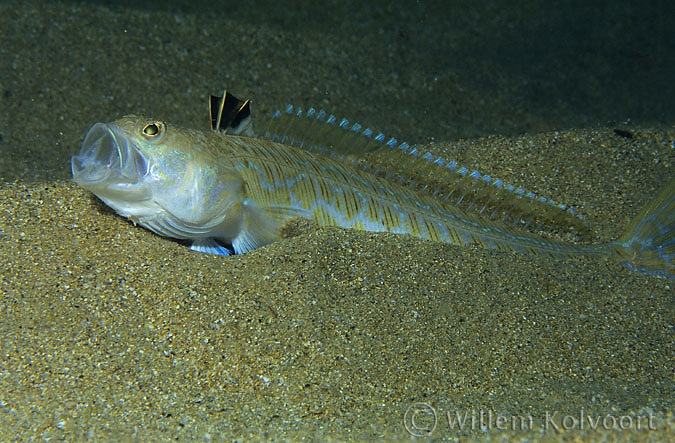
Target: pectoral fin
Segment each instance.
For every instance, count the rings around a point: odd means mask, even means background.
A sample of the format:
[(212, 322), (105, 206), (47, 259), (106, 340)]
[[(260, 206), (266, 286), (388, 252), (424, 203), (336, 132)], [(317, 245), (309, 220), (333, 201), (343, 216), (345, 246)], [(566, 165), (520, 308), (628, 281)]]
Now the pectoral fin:
[(264, 245), (277, 241), (281, 238), (280, 230), (290, 218), (296, 217), (311, 218), (311, 216), (293, 208), (281, 207), (261, 207), (251, 200), (246, 199), (243, 203), (244, 217), (244, 222), (241, 230), (239, 234), (232, 242), (232, 246), (236, 254), (240, 254), (245, 253)]

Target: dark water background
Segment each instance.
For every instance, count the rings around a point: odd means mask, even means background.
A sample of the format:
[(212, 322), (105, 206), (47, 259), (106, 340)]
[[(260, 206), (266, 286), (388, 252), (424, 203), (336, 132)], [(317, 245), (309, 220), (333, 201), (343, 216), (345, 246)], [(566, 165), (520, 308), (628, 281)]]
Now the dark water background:
[(2, 2), (3, 30), (0, 40), (0, 88), (1, 177), (6, 180), (68, 179), (68, 156), (76, 151), (87, 128), (96, 121), (109, 120), (126, 113), (146, 113), (194, 127), (203, 127), (206, 113), (205, 97), (224, 89), (254, 100), (254, 111), (263, 122), (272, 110), (287, 103), (324, 108), (411, 142), (446, 141), (489, 134), (510, 135), (629, 122), (651, 126), (670, 126), (674, 119), (675, 39), (667, 2), (597, 2), (565, 1), (542, 4), (535, 2), (449, 2), (415, 1), (362, 2), (352, 1), (318, 2), (216, 2), (217, 6), (182, 1), (52, 2)]

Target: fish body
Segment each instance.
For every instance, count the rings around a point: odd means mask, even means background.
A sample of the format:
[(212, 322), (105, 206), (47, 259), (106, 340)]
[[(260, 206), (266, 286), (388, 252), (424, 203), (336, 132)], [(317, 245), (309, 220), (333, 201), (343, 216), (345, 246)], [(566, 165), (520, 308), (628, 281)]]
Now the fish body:
[(675, 181), (671, 183), (639, 217), (621, 239), (604, 245), (580, 245), (551, 239), (472, 213), (412, 187), (397, 183), (358, 168), (352, 164), (282, 143), (216, 131), (200, 131), (184, 129), (159, 120), (131, 115), (114, 122), (95, 124), (86, 136), (79, 154), (73, 157), (71, 163), (74, 181), (95, 194), (119, 214), (162, 236), (190, 241), (192, 249), (216, 254), (243, 253), (280, 239), (280, 229), (292, 218), (299, 217), (312, 220), (320, 225), (409, 235), (433, 241), (557, 256), (579, 255), (613, 259), (635, 269), (673, 276)]

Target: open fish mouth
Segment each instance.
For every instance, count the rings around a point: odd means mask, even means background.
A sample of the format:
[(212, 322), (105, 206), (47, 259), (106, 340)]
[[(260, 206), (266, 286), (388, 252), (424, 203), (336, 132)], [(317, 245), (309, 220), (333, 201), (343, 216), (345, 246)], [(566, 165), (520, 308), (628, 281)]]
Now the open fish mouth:
[(84, 187), (92, 186), (121, 185), (131, 185), (136, 183), (148, 173), (148, 162), (139, 150), (133, 146), (128, 137), (115, 124), (96, 123), (89, 131), (85, 137), (79, 154), (71, 158), (71, 169), (75, 182)]

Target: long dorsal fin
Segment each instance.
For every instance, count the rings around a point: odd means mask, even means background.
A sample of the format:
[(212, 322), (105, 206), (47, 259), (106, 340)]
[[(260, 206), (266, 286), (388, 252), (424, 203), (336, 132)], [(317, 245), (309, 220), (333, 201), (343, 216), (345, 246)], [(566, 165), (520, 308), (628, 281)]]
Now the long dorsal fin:
[(211, 126), (213, 130), (233, 135), (246, 135), (252, 130), (251, 121), (250, 99), (243, 101), (224, 90), (223, 96), (211, 96), (209, 103)]
[(379, 149), (382, 143), (380, 135), (373, 137), (373, 131), (369, 128), (364, 128), (358, 123), (350, 124), (348, 120), (343, 118), (338, 121), (336, 117), (323, 111), (310, 108), (306, 111), (288, 104), (284, 112), (276, 111), (263, 138), (297, 147), (333, 158), (338, 158), (348, 155), (360, 156)]
[(531, 230), (556, 232), (565, 235), (571, 235), (579, 240), (590, 240), (591, 232), (574, 210), (549, 198), (538, 196), (521, 188), (506, 184), (501, 180), (476, 171), (471, 171), (455, 162), (428, 153), (421, 153), (416, 146), (390, 138), (360, 125), (311, 108), (306, 111), (288, 104), (284, 112), (276, 111), (263, 138), (297, 147), (341, 161), (363, 170), (408, 186), (417, 191), (432, 195), (440, 201), (481, 215), (490, 219), (513, 223)]

